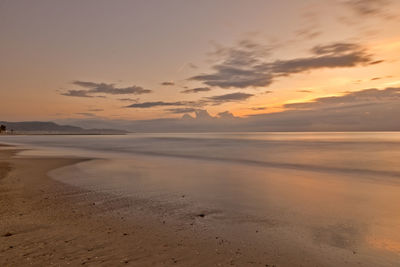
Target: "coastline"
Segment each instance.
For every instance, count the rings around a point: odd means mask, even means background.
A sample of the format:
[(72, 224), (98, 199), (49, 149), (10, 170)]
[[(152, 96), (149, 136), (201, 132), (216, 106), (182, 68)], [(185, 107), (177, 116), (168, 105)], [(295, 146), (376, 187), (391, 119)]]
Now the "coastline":
[(23, 149), (9, 147), (5, 150), (0, 148), (0, 212), (2, 219), (0, 223), (1, 234), (0, 251), (0, 266), (43, 266), (47, 265), (72, 266), (199, 266), (241, 266), (250, 264), (256, 266), (274, 266), (272, 259), (262, 258), (251, 253), (246, 253), (245, 248), (233, 250), (233, 246), (220, 238), (201, 234), (201, 222), (197, 230), (191, 225), (176, 224), (171, 221), (152, 219), (135, 215), (133, 219), (120, 214), (118, 210), (130, 204), (128, 200), (115, 199), (58, 182), (48, 177), (47, 172), (62, 167), (78, 163), (88, 159), (12, 157)]
[(254, 223), (250, 217), (235, 222), (228, 216), (207, 209), (202, 213), (195, 209), (190, 213), (179, 213), (179, 207), (183, 202), (175, 203), (176, 207), (165, 203), (157, 203), (152, 199), (144, 199), (132, 197), (123, 197), (101, 192), (97, 192), (72, 185), (50, 178), (49, 172), (93, 160), (89, 158), (70, 158), (55, 156), (14, 156), (25, 148), (0, 144), (0, 217), (5, 219), (0, 220), (0, 266), (46, 266), (50, 265), (67, 266), (255, 266), (353, 266), (361, 262), (365, 266), (393, 266), (390, 260), (384, 262), (363, 248), (356, 251), (350, 243), (349, 247), (332, 246), (331, 240), (351, 240), (352, 236), (348, 228), (321, 229), (315, 240), (310, 240), (299, 232), (292, 232), (289, 226), (279, 221), (270, 220)]

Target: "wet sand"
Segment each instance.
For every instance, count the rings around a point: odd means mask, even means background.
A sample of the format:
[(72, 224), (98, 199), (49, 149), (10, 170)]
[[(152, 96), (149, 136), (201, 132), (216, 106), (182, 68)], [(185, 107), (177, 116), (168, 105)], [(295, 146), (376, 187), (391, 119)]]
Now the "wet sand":
[[(47, 173), (52, 170), (85, 161), (89, 159), (45, 157), (13, 157), (18, 150), (8, 148), (4, 150), (0, 148), (0, 253), (0, 266), (80, 266), (255, 266), (396, 266), (396, 254), (389, 253), (387, 257), (377, 258), (373, 255), (353, 250), (351, 246), (345, 249), (324, 245), (324, 240), (335, 240), (339, 242), (346, 242), (346, 238), (359, 230), (337, 225), (338, 229), (320, 229), (320, 245), (311, 244), (300, 235), (281, 235), (279, 221), (269, 220), (262, 222), (263, 228), (249, 220), (236, 225), (228, 221), (223, 229), (214, 226), (212, 218), (213, 210), (201, 212), (195, 210), (190, 214), (176, 214), (177, 208), (169, 204), (157, 203), (150, 199), (144, 200), (95, 192), (59, 182), (48, 177)], [(338, 240), (333, 231), (343, 233)], [(397, 244), (392, 244), (396, 250)]]
[[(47, 158), (12, 158), (16, 150), (0, 150), (0, 212), (2, 220), (0, 220), (1, 237), (0, 248), (0, 266), (47, 266), (51, 265), (64, 266), (68, 265), (73, 266), (83, 265), (92, 266), (205, 266), (247, 265), (274, 266), (273, 260), (266, 257), (260, 258), (247, 251), (245, 247), (235, 249), (225, 239), (203, 235), (201, 224), (197, 229), (192, 225), (169, 224), (168, 219), (160, 220), (142, 217), (137, 214), (134, 219), (120, 216), (118, 210), (132, 204), (128, 199), (114, 199), (110, 196), (93, 193), (60, 183), (49, 178), (46, 173), (50, 170), (82, 161), (77, 159)], [(204, 217), (194, 215), (193, 224)]]

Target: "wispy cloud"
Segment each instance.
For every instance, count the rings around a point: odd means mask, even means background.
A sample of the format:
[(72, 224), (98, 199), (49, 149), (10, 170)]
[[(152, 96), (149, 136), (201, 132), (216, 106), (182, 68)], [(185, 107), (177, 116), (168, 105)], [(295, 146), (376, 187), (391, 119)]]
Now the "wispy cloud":
[(86, 90), (69, 90), (66, 92), (61, 93), (61, 95), (75, 97), (94, 97), (88, 94), (90, 93)]
[(205, 106), (210, 105), (220, 105), (226, 103), (233, 102), (237, 102), (244, 101), (253, 96), (253, 94), (238, 92), (234, 93), (212, 96), (208, 97), (204, 97), (196, 101), (181, 101), (171, 102), (157, 101), (151, 102), (135, 103), (125, 107), (130, 108), (149, 108), (167, 106), (184, 106), (188, 108), (196, 108)]
[(359, 91), (353, 92), (347, 92), (342, 95), (338, 96), (334, 96), (318, 98), (308, 102), (293, 103), (284, 105), (285, 108), (290, 109), (309, 109), (322, 108), (343, 107), (363, 104), (370, 105), (380, 103), (392, 102), (395, 101), (400, 103), (400, 88), (387, 88), (382, 90), (376, 89), (367, 89)]
[(71, 84), (73, 84), (87, 89), (85, 90), (77, 90), (73, 89), (60, 94), (65, 96), (84, 97), (93, 97), (93, 95), (100, 94), (120, 95), (129, 94), (135, 94), (135, 95), (151, 93), (152, 91), (148, 89), (145, 89), (139, 86), (134, 85), (129, 87), (117, 87), (113, 84), (102, 83), (98, 83), (83, 81), (75, 81)]
[(193, 108), (173, 108), (165, 110), (169, 112), (171, 113), (178, 114), (190, 113), (195, 112), (199, 109)]
[(87, 117), (97, 117), (95, 114), (87, 112), (79, 112), (74, 114)]
[(198, 88), (188, 89), (181, 91), (181, 93), (186, 93), (186, 94), (190, 93), (194, 93), (205, 92), (211, 91), (211, 88), (207, 87), (202, 87)]
[(385, 6), (389, 5), (391, 1), (387, 0), (349, 0), (344, 3), (351, 8), (356, 14), (364, 16), (369, 16), (374, 15), (381, 14), (385, 11)]
[(166, 86), (173, 86), (176, 84), (172, 81), (165, 81), (167, 82), (162, 82), (161, 85)]
[(246, 100), (251, 97), (253, 96), (253, 94), (237, 92), (238, 93), (233, 93), (215, 96), (207, 97), (204, 99), (215, 105), (228, 102), (237, 102)]
[(249, 109), (256, 111), (266, 110), (268, 108), (266, 107), (253, 107)]
[(189, 104), (189, 102), (182, 101), (174, 102), (154, 101), (156, 102), (147, 102), (131, 104), (132, 105), (127, 106), (127, 108), (148, 108), (164, 106), (184, 106)]
[(269, 94), (273, 93), (273, 91), (267, 90), (261, 93), (262, 94)]
[(276, 77), (280, 77), (289, 76), (293, 74), (325, 68), (338, 68), (364, 66), (380, 63), (381, 61), (374, 60), (372, 55), (364, 48), (360, 45), (355, 43), (336, 43), (316, 46), (311, 49), (311, 56), (291, 59), (287, 60), (276, 60), (268, 63), (265, 59), (266, 53), (260, 53), (260, 46), (250, 43), (246, 43), (234, 48), (224, 49), (215, 53), (223, 57), (222, 63), (218, 63), (213, 66), (214, 72), (210, 74), (202, 74), (191, 77), (189, 80), (199, 81), (209, 86), (215, 86), (223, 88), (234, 88), (263, 87), (271, 85)]
[(223, 119), (235, 119), (236, 117), (229, 111), (226, 111), (218, 113), (218, 116)]
[(117, 100), (125, 102), (133, 102), (137, 103), (139, 100), (139, 98), (120, 98)]

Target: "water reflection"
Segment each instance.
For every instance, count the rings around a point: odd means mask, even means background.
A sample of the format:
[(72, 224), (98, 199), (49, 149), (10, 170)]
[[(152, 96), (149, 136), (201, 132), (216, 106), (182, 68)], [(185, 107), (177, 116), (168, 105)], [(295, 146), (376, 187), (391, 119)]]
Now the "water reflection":
[(206, 214), (208, 219), (240, 234), (251, 228), (264, 229), (266, 240), (280, 241), (284, 239), (308, 247), (310, 251), (348, 251), (366, 262), (387, 263), (400, 262), (400, 133), (225, 133), (217, 134), (139, 134), (124, 136), (84, 136), (16, 137), (0, 139), (1, 142), (19, 143), (44, 147), (42, 154), (50, 149), (53, 154), (103, 158), (85, 162), (53, 172), (53, 177), (62, 181), (90, 189), (143, 200), (152, 199), (151, 205), (167, 206), (179, 218), (191, 218), (199, 212)]

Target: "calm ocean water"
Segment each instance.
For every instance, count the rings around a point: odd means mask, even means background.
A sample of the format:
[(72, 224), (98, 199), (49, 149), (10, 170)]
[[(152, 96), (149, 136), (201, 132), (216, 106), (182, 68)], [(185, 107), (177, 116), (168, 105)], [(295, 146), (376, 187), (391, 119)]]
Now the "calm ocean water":
[(20, 144), (33, 148), (21, 155), (45, 155), (91, 157), (97, 159), (51, 171), (51, 176), (60, 181), (95, 191), (106, 192), (114, 195), (145, 199), (150, 199), (155, 203), (169, 204), (175, 209), (173, 213), (182, 216), (198, 213), (204, 213), (218, 225), (232, 224), (244, 231), (249, 224), (264, 228), (271, 238), (283, 236), (302, 246), (309, 245), (312, 251), (325, 245), (327, 249), (362, 252), (388, 267), (400, 260), (400, 132), (360, 133), (212, 133), (190, 134), (132, 134), (121, 136), (0, 136), (0, 143)]
[(68, 135), (60, 136), (56, 135), (40, 136), (6, 136), (0, 137), (0, 142), (28, 145), (38, 147), (44, 147), (57, 154), (64, 155), (74, 154), (78, 155), (122, 154), (156, 156), (227, 162), (238, 164), (250, 164), (271, 167), (327, 172), (337, 172), (375, 175), (396, 177), (400, 178), (400, 166), (399, 162), (400, 150), (400, 133), (394, 132), (375, 132), (359, 133), (350, 133), (206, 133), (196, 134), (192, 133), (178, 134), (134, 134), (119, 136), (80, 136)]

